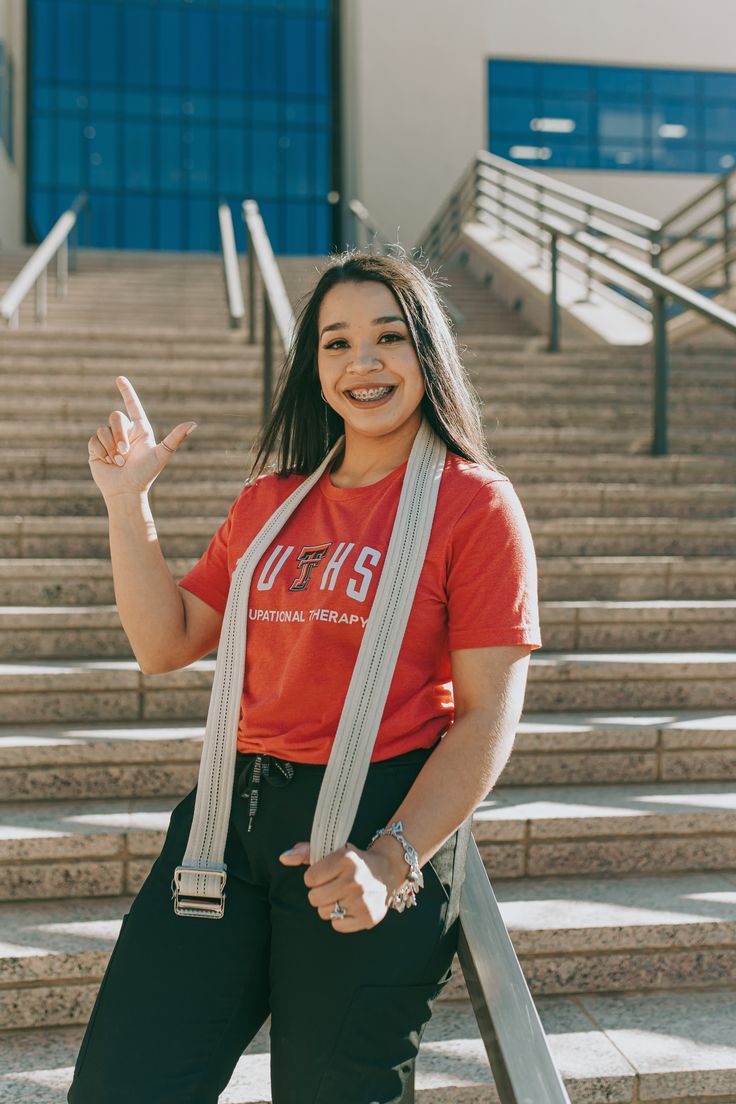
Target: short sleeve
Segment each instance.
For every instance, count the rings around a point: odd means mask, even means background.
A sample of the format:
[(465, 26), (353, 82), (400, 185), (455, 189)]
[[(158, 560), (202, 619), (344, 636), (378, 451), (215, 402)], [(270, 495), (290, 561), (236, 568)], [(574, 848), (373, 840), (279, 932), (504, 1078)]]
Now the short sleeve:
[(242, 491), (230, 507), (226, 518), (216, 530), (207, 547), (196, 563), (177, 581), (179, 585), (190, 591), (224, 615), (230, 586), (230, 575), (228, 553), (228, 548), (231, 535), (235, 510), (241, 500)]
[(497, 645), (529, 644), (534, 649), (542, 646), (539, 618), (536, 556), (530, 530), (523, 507), (510, 481), (505, 478), (483, 483), (454, 525), (448, 548), (446, 581), (448, 616), (448, 650)]

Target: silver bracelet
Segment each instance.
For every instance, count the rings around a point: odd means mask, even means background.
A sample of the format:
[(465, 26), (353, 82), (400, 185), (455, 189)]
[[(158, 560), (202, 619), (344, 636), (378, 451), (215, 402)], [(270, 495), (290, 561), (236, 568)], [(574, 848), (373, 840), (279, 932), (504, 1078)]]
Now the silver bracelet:
[(389, 899), (389, 906), (401, 913), (405, 908), (416, 904), (416, 895), (418, 890), (424, 886), (424, 879), (419, 864), (417, 851), (408, 842), (403, 835), (403, 821), (396, 821), (388, 828), (381, 828), (374, 835), (368, 845), (369, 849), (378, 837), (385, 835), (393, 835), (404, 848), (404, 858), (410, 868), (407, 878), (397, 889), (393, 891)]

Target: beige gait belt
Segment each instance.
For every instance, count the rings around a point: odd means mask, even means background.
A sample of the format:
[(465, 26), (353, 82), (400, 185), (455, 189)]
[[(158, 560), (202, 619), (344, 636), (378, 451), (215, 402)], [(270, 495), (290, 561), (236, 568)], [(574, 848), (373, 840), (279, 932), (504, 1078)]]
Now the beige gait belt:
[[(346, 844), (352, 829), (429, 540), (447, 449), (424, 416), (411, 448), (389, 544), (317, 800), (310, 841), (310, 862), (314, 863)], [(224, 916), (226, 870), (224, 855), (229, 822), (236, 757), (236, 744), (244, 679), (249, 590), (255, 567), (298, 505), (316, 484), (345, 439), (341, 436), (319, 465), (274, 512), (238, 560), (233, 571), (221, 630), (198, 777), (193, 817), (183, 862), (173, 870), (172, 893), (176, 915), (217, 918)]]

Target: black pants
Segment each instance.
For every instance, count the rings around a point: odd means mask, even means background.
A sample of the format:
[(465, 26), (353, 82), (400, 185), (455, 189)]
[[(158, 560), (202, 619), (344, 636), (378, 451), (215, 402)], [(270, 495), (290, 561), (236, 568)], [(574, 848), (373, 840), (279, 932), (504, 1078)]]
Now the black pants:
[[(174, 867), (182, 861), (193, 814), (196, 786), (172, 811), (163, 848), (123, 921), (81, 1044), (67, 1101), (76, 1104), (216, 1104), (241, 1055), (269, 1015), (272, 1104), (396, 1104), (400, 1099), (435, 1001), (451, 977), (459, 932), (459, 900), (472, 815), (423, 867), (424, 883), (415, 905), (400, 913), (392, 908), (375, 928), (341, 934), (308, 902), (304, 864), (290, 867), (279, 862), (279, 853), (301, 840), (308, 840), (325, 765), (294, 763), (292, 778), (283, 758), (260, 756), (269, 773), (253, 787), (254, 754), (238, 753), (225, 858), (227, 869), (225, 912), (221, 919), (177, 916), (170, 893)], [(370, 766), (349, 842), (364, 850), (376, 829), (388, 824), (433, 749), (419, 749)], [(248, 831), (253, 789), (258, 789), (257, 810)]]

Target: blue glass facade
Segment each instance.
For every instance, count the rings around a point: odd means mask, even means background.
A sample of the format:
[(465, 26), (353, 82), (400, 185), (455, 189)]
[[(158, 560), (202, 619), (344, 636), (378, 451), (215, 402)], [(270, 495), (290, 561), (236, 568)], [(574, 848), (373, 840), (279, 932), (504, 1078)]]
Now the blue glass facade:
[(277, 253), (321, 253), (329, 250), (332, 135), (329, 0), (65, 0), (29, 0), (29, 137), (28, 208), (34, 232), (40, 239), (82, 188), (90, 194), (88, 246), (176, 250), (218, 250), (217, 204), (222, 197), (231, 203), (239, 245), (245, 246), (240, 203), (246, 196), (257, 199)]
[(499, 155), (539, 169), (568, 167), (593, 169), (723, 173), (736, 164), (736, 72), (621, 67), (491, 59), (488, 64), (488, 100), (489, 150)]

